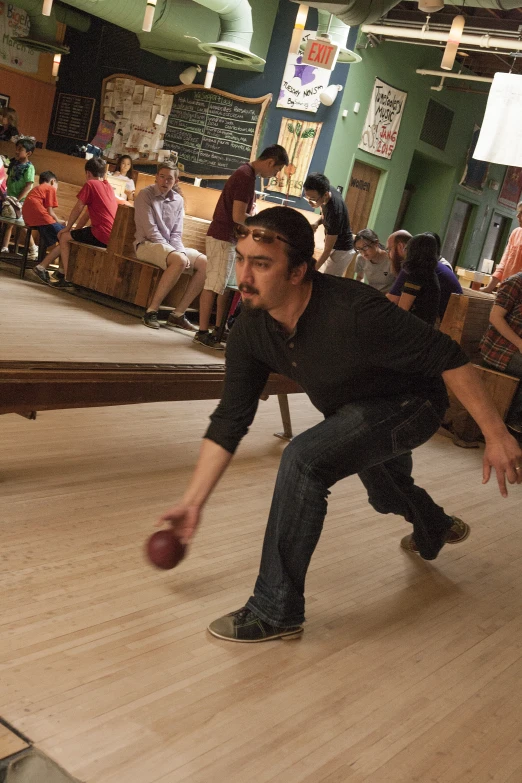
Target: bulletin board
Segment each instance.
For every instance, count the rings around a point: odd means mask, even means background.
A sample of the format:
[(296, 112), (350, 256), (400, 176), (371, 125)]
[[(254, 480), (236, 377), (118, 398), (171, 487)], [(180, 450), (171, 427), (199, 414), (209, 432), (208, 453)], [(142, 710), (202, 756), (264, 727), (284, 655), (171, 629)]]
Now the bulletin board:
[(255, 158), (267, 110), (272, 98), (271, 94), (256, 98), (245, 98), (213, 88), (206, 89), (199, 85), (182, 85), (175, 87), (162, 87), (140, 79), (117, 74), (104, 79), (102, 90), (102, 113), (106, 128), (113, 124), (114, 130), (107, 152), (109, 159), (128, 153), (136, 164), (160, 162), (171, 158), (171, 152), (177, 153), (179, 167), (185, 176), (209, 179), (225, 179), (244, 162)]

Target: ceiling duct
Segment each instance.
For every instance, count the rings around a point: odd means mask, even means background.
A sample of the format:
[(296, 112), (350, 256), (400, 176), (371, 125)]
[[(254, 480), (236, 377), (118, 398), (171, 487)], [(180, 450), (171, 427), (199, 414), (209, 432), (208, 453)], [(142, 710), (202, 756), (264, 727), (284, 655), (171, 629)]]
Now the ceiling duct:
[[(379, 20), (389, 11), (398, 4), (399, 0), (352, 0), (348, 2), (341, 0), (334, 2), (315, 2), (315, 0), (292, 0), (292, 2), (302, 3), (314, 8), (323, 10), (333, 14), (346, 24), (351, 25), (370, 24)], [(468, 0), (464, 3), (460, 0), (445, 0), (445, 5), (485, 8), (502, 11), (522, 8), (522, 0)]]
[(205, 52), (229, 63), (257, 66), (264, 65), (266, 60), (249, 51), (253, 34), (252, 11), (248, 0), (193, 0), (197, 3), (219, 14), (221, 24), (220, 31), (220, 40), (215, 43), (200, 43), (199, 48)]
[(318, 9), (318, 24), (317, 35), (324, 35), (328, 34), (331, 40), (340, 47), (337, 63), (353, 63), (360, 62), (362, 58), (357, 54), (346, 47), (350, 26), (345, 24), (339, 19), (326, 11)]
[(27, 12), (30, 22), (30, 38), (33, 44), (29, 44), (29, 38), (16, 40), (39, 51), (68, 53), (67, 49), (57, 43), (57, 22), (61, 23), (83, 32), (88, 32), (90, 25), (90, 20), (89, 16), (79, 13), (71, 8), (54, 3), (50, 17), (42, 16), (42, 0), (16, 0), (16, 6)]

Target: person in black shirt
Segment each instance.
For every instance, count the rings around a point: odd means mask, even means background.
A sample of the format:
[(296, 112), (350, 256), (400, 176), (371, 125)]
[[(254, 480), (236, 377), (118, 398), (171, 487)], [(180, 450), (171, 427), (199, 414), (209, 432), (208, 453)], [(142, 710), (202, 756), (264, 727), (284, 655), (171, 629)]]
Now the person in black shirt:
[(447, 515), (411, 477), (411, 450), (428, 440), (437, 430), (447, 405), (444, 380), (474, 417), (485, 435), (484, 483), (494, 466), (502, 495), (507, 495), (505, 479), (514, 484), (522, 482), (522, 451), (505, 427), (463, 351), (454, 341), (388, 301), (381, 293), (357, 281), (315, 273), (313, 230), (303, 215), (287, 207), (274, 207), (250, 218), (237, 230), (236, 273), (244, 309), (232, 329), (228, 341), (223, 395), (204, 438), (197, 465), (180, 503), (167, 511), (160, 522), (170, 524), (181, 541), (188, 544), (197, 526), (204, 506), (256, 414), (259, 399), (271, 370), (297, 380), (325, 420), (294, 438), (283, 452), (265, 535), (260, 571), (253, 593), (246, 606), (212, 622), (208, 630), (218, 638), (245, 643), (301, 634), (304, 617), (304, 586), (307, 569), (322, 530), (329, 490), (336, 482), (357, 472), (367, 489), (370, 502), (378, 512), (402, 514), (413, 526), (413, 533), (403, 539), (402, 547), (433, 560), (445, 543), (462, 542), (470, 532), (466, 523)]
[(308, 175), (304, 184), (305, 197), (314, 208), (320, 207), (322, 216), (313, 227), (315, 231), (320, 225), (324, 223), (325, 241), (324, 251), (316, 262), (316, 269), (320, 270), (324, 265), (323, 273), (343, 277), (351, 261), (355, 257), (354, 242), (346, 205), (340, 194), (335, 188), (331, 188), (329, 180), (322, 174), (318, 173)]

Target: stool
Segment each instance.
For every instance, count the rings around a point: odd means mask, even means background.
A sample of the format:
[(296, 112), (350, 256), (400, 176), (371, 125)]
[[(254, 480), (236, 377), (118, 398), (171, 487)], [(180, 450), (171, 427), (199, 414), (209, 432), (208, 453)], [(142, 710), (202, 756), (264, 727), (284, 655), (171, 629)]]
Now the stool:
[[(27, 263), (27, 258), (29, 250), (31, 236), (33, 231), (38, 229), (35, 227), (26, 226), (26, 235), (22, 251), (22, 257), (19, 276), (22, 280), (25, 274)], [(41, 262), (45, 255), (46, 248), (41, 242), (38, 247), (38, 253), (37, 264)]]

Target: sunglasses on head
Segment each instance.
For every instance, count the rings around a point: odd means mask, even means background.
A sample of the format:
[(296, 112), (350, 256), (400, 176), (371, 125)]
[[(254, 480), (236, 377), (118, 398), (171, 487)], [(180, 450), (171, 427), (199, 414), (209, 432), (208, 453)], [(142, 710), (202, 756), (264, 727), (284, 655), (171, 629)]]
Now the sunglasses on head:
[(234, 229), (234, 235), (237, 240), (251, 236), (254, 241), (263, 243), (264, 244), (272, 244), (277, 239), (293, 247), (296, 247), (289, 240), (279, 235), (273, 230), (262, 228), (250, 228), (241, 224), (237, 224)]

